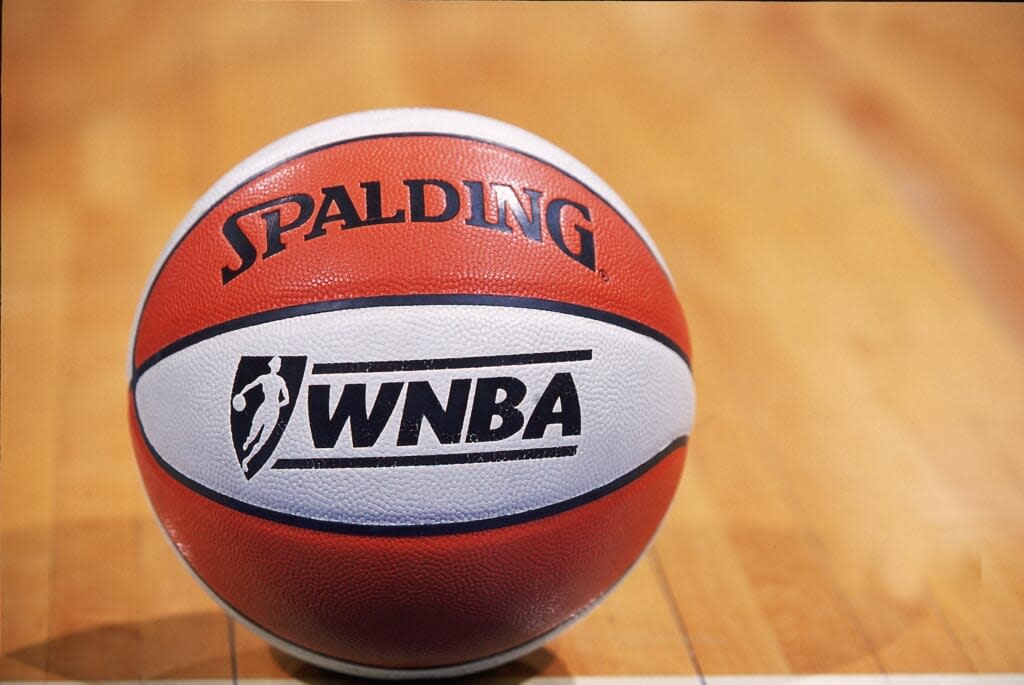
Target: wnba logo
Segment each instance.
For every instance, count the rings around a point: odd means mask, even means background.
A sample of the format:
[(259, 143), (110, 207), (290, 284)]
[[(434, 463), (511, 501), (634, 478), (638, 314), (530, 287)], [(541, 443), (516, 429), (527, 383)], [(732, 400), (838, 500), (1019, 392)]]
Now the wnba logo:
[(243, 356), (240, 360), (236, 371), (231, 398), (231, 433), (236, 456), (246, 478), (251, 479), (269, 459), (284, 432), (293, 411), (306, 366), (306, 357), (255, 357)]
[[(569, 365), (594, 359), (590, 349), (480, 356), (345, 362), (314, 362), (309, 365), (310, 384), (303, 388), (308, 356), (240, 357), (231, 394), (231, 433), (235, 453), (246, 479), (251, 479), (271, 458), (288, 426), (299, 394), (303, 394), (309, 433), (290, 444), (287, 456), (273, 460), (272, 470), (362, 468), (469, 464), (575, 456), (582, 423), (580, 396)], [(421, 440), (439, 447), (472, 443), (504, 443), (509, 449), (482, 448), (464, 452), (412, 453), (398, 448), (421, 447)], [(381, 380), (372, 398), (366, 376), (397, 376), (397, 380)], [(434, 379), (403, 378), (406, 374), (430, 374)], [(566, 437), (574, 443), (537, 445)], [(423, 425), (429, 426), (434, 438), (424, 437)], [(338, 382), (351, 375), (362, 377), (353, 382)], [(543, 391), (531, 393), (528, 385), (543, 386)], [(397, 449), (398, 453), (380, 454), (383, 449)], [(497, 371), (511, 367), (519, 371)]]

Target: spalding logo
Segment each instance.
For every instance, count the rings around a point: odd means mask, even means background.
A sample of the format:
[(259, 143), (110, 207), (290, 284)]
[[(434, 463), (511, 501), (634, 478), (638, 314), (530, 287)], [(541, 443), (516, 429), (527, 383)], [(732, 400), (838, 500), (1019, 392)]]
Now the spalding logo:
[[(233, 250), (238, 266), (225, 265), (221, 270), (222, 283), (226, 285), (261, 260), (268, 259), (284, 252), (288, 244), (282, 239), (285, 233), (304, 229), (303, 240), (308, 241), (324, 237), (336, 231), (400, 223), (426, 224), (451, 221), (461, 213), (464, 225), (513, 234), (512, 224), (516, 223), (523, 235), (536, 243), (543, 243), (545, 232), (563, 254), (592, 272), (597, 269), (594, 231), (590, 228), (591, 210), (586, 206), (563, 197), (549, 197), (541, 191), (525, 188), (517, 190), (507, 185), (474, 180), (451, 182), (438, 179), (405, 179), (403, 183), (407, 191), (404, 198), (397, 192), (385, 199), (381, 181), (368, 181), (360, 184), (364, 198), (365, 210), (362, 214), (344, 184), (321, 188), (321, 197), (316, 198), (304, 193), (295, 193), (268, 200), (235, 212), (222, 225), (222, 234)], [(257, 217), (262, 223), (262, 230), (254, 227), (247, 230), (264, 233), (266, 250), (261, 253), (243, 228)], [(427, 187), (443, 198), (442, 206), (434, 215), (427, 211)], [(575, 233), (580, 248), (571, 248), (566, 238), (567, 223)], [(382, 207), (391, 202), (400, 207), (385, 217)], [(523, 205), (524, 194), (528, 199), (529, 210)], [(490, 221), (489, 216), (497, 216), (497, 221)]]
[[(530, 394), (524, 380), (509, 373), (482, 375), (480, 369), (591, 360), (592, 349), (489, 356), (364, 362), (313, 363), (310, 375), (318, 378), (303, 386), (308, 357), (300, 356), (242, 356), (238, 362), (231, 394), (231, 433), (236, 457), (245, 477), (250, 480), (270, 459), (289, 422), (300, 393), (305, 389), (309, 438), (315, 449), (325, 451), (325, 457), (276, 459), (271, 469), (313, 469), (466, 464), (572, 456), (577, 452), (575, 443), (549, 447), (398, 456), (359, 456), (359, 450), (374, 447), (394, 417), (397, 423), (395, 447), (418, 446), (425, 421), (440, 444), (491, 443), (516, 437), (527, 442), (544, 438), (552, 426), (563, 437), (580, 436), (582, 419), (576, 383), (570, 371), (552, 371), (535, 402), (523, 404)], [(384, 374), (461, 369), (476, 371), (446, 380), (386, 380), (380, 384), (371, 403), (365, 382), (330, 383), (331, 379), (348, 374)], [(342, 443), (341, 436), (347, 425), (350, 438)]]

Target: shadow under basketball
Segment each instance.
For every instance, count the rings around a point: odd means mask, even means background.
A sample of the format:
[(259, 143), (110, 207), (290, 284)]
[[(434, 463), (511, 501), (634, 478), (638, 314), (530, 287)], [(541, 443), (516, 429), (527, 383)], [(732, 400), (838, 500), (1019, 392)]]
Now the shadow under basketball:
[[(447, 681), (461, 685), (473, 685), (478, 682), (485, 682), (491, 685), (516, 685), (538, 675), (568, 675), (567, 670), (557, 656), (546, 648), (542, 647), (512, 662), (477, 674), (431, 682), (443, 682)], [(277, 665), (291, 677), (311, 685), (348, 680), (354, 682), (367, 683), (382, 682), (373, 680), (342, 675), (304, 662), (271, 646), (270, 652)]]
[[(141, 679), (232, 678), (231, 661), (227, 649), (227, 617), (219, 612), (213, 611), (180, 615), (149, 621), (106, 624), (75, 632), (15, 650), (5, 655), (6, 660), (52, 675), (72, 680), (136, 680)], [(212, 633), (221, 633), (225, 637), (219, 644), (210, 644), (206, 637)]]

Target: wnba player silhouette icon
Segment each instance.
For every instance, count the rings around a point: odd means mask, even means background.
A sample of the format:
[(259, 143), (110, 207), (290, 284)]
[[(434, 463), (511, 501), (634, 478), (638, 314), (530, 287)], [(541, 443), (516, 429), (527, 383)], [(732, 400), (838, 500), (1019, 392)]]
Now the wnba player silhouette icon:
[(232, 399), (232, 406), (235, 411), (243, 411), (246, 406), (246, 394), (258, 386), (262, 389), (262, 402), (255, 410), (248, 435), (241, 446), (245, 456), (241, 463), (242, 469), (248, 471), (248, 463), (266, 444), (279, 420), (281, 409), (290, 403), (289, 391), (285, 380), (279, 373), (281, 366), (281, 357), (275, 356), (268, 361), (269, 372), (258, 376), (239, 391)]

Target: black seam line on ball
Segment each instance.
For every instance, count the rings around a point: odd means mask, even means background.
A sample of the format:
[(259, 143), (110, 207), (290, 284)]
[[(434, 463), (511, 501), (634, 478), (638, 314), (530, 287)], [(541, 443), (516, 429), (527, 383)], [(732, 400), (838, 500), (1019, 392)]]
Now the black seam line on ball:
[(537, 460), (575, 456), (578, 448), (577, 444), (553, 447), (452, 453), (442, 453), (422, 455), (390, 455), (358, 457), (295, 459), (283, 458), (274, 462), (271, 468), (277, 470), (284, 469), (288, 470), (351, 469), (413, 467), (492, 463), (510, 461)]
[[(257, 179), (294, 160), (334, 147), (377, 139), (415, 137), (445, 137), (481, 143), (501, 148), (527, 157), (558, 171), (579, 184), (601, 201), (631, 229), (641, 241), (671, 286), (671, 280), (668, 270), (657, 257), (652, 245), (628, 219), (607, 199), (577, 177), (549, 161), (514, 147), (483, 138), (452, 133), (407, 131), (401, 132), (375, 134), (330, 142), (302, 151), (278, 161), (253, 174), (222, 194), (186, 229), (162, 262), (147, 290), (141, 312), (145, 312), (153, 288), (159, 280), (167, 263), (192, 231), (226, 198)], [(140, 316), (133, 335), (132, 348), (133, 358), (137, 348), (137, 332)]]
[(589, 361), (593, 358), (592, 350), (588, 349), (548, 352), (480, 356), (435, 358), (425, 359), (314, 363), (310, 374), (354, 374), (426, 371), (548, 364), (564, 362)]
[[(632, 482), (654, 467), (675, 450), (686, 445), (689, 439), (686, 435), (676, 438), (651, 458), (625, 474), (595, 489), (555, 504), (524, 512), (479, 520), (438, 524), (406, 525), (356, 524), (327, 521), (274, 511), (243, 502), (218, 492), (191, 479), (170, 465), (157, 451), (147, 436), (141, 420), (136, 419), (139, 430), (150, 454), (167, 473), (181, 484), (206, 498), (240, 512), (282, 524), (306, 529), (367, 536), (417, 537), (463, 533), (505, 527), (543, 518), (564, 512), (598, 499)], [(138, 413), (137, 401), (133, 393), (136, 417)], [(471, 463), (464, 468), (474, 468)]]
[(368, 297), (307, 303), (256, 313), (217, 324), (185, 336), (159, 350), (140, 364), (134, 372), (131, 382), (133, 390), (142, 374), (158, 362), (184, 349), (204, 340), (235, 330), (263, 323), (310, 314), (352, 309), (380, 307), (441, 305), (470, 305), (521, 308), (549, 311), (587, 318), (614, 325), (651, 338), (661, 343), (677, 354), (690, 368), (690, 360), (678, 344), (666, 335), (644, 324), (620, 315), (586, 306), (542, 299), (500, 295), (454, 294), (418, 294), (409, 295)]

